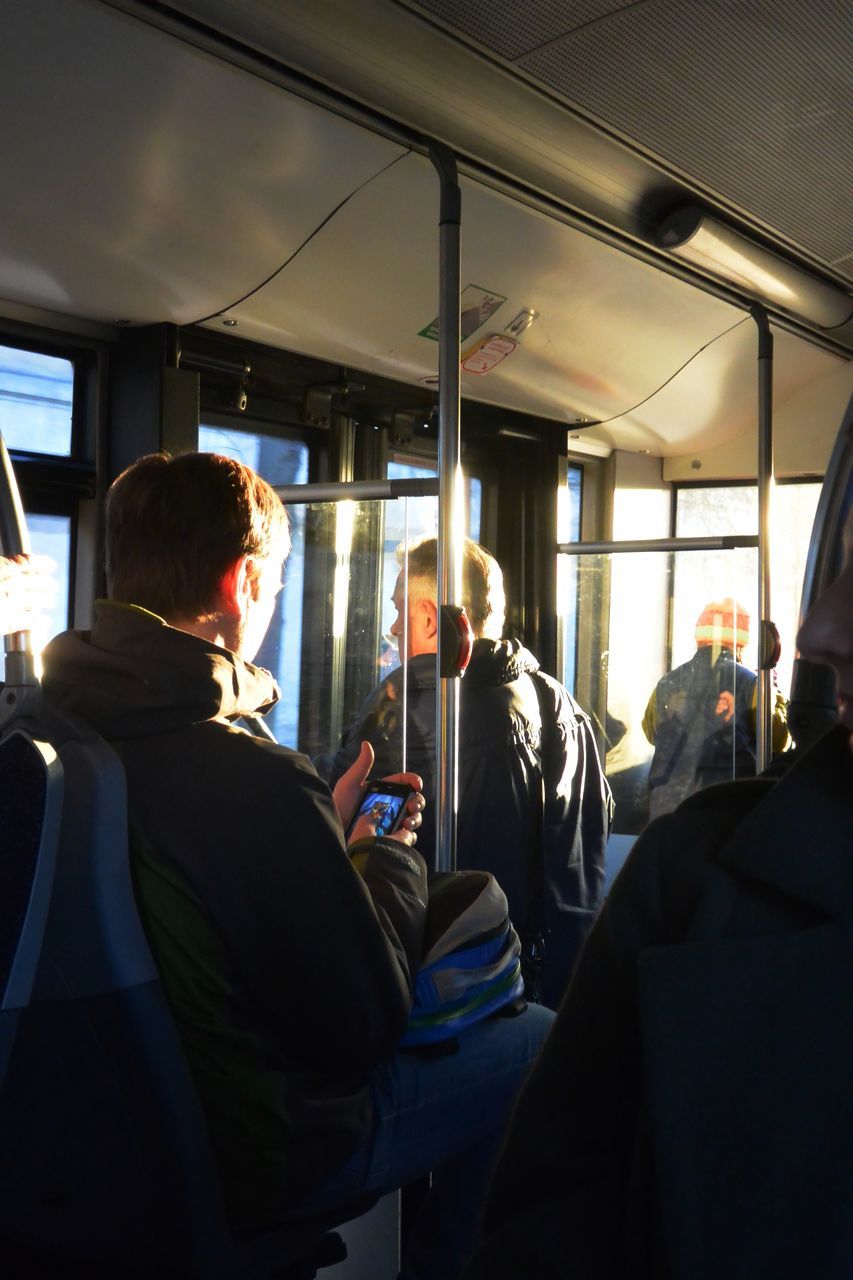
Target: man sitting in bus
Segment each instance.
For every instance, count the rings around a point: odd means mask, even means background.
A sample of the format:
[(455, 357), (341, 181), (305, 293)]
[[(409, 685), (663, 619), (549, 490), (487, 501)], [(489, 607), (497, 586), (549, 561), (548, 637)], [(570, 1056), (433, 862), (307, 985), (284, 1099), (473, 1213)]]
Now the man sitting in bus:
[[(133, 870), (140, 911), (204, 1108), (233, 1226), (257, 1229), (294, 1210), (343, 1207), (367, 1193), (385, 1193), (432, 1170), (433, 1188), (411, 1239), (402, 1275), (419, 1280), (456, 1277), (476, 1227), (483, 1185), (517, 1088), (551, 1023), (548, 1012), (532, 1007), (517, 1017), (485, 1021), (458, 1036), (458, 1053), (432, 1059), (395, 1051), (410, 1014), (413, 973), (420, 960), (426, 898), (426, 864), (413, 847), (422, 799), (416, 795), (402, 831), (377, 840), (368, 818), (358, 820), (347, 846), (343, 830), (356, 808), (373, 756), (367, 747), (331, 794), (306, 758), (253, 731), (254, 717), (268, 711), (279, 695), (274, 679), (251, 662), (269, 624), (290, 544), (287, 514), (273, 490), (248, 467), (210, 454), (156, 455), (140, 459), (117, 479), (107, 496), (107, 601), (99, 601), (94, 629), (59, 635), (44, 653), (45, 693), (54, 703), (85, 718), (117, 748), (126, 770)], [(421, 781), (411, 773), (401, 777), (417, 790)]]
[[(466, 539), (463, 560), (463, 602), (477, 640), (460, 691), (458, 866), (489, 870), (506, 891), (512, 917), (523, 938), (528, 992), (556, 1009), (580, 940), (601, 900), (612, 803), (588, 716), (562, 685), (539, 670), (538, 660), (516, 640), (502, 640), (505, 617), (504, 577), (496, 560), (481, 545)], [(428, 802), (435, 794), (436, 661), (438, 635), (436, 538), (426, 537), (400, 553), (402, 566), (392, 598), (398, 614), (390, 632), (398, 639), (403, 663), (369, 696), (332, 760), (318, 760), (318, 769), (334, 784), (355, 761), (365, 739), (373, 746), (378, 775), (401, 768), (404, 727), (407, 733), (407, 762), (422, 776)], [(435, 821), (428, 803), (418, 845), (432, 868), (435, 856)], [(403, 700), (404, 679), (407, 683), (406, 715)]]

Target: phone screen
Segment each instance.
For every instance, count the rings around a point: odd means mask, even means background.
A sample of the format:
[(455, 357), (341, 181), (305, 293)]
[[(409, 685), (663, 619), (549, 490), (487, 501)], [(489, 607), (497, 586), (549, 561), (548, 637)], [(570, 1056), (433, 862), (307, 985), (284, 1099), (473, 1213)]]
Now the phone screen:
[(357, 811), (350, 828), (362, 815), (366, 815), (373, 822), (377, 836), (386, 835), (396, 829), (402, 817), (408, 794), (396, 794), (378, 787), (367, 791)]

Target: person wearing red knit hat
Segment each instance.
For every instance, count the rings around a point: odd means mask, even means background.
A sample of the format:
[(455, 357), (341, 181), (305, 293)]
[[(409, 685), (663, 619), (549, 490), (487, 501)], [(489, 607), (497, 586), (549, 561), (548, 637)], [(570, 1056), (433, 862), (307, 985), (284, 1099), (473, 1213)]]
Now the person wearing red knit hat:
[(704, 607), (696, 623), (695, 636), (697, 647), (708, 646), (734, 650), (737, 662), (741, 662), (743, 650), (749, 640), (750, 618), (745, 609), (730, 596), (719, 602), (711, 602)]
[[(731, 597), (705, 604), (695, 624), (696, 654), (662, 678), (649, 699), (642, 722), (645, 736), (656, 747), (649, 774), (649, 813), (651, 819), (674, 809), (688, 794), (712, 783), (755, 774), (757, 676), (741, 662), (743, 651), (749, 640), (750, 617), (745, 608)], [(774, 752), (783, 751), (788, 741), (785, 701), (777, 690), (772, 739)]]

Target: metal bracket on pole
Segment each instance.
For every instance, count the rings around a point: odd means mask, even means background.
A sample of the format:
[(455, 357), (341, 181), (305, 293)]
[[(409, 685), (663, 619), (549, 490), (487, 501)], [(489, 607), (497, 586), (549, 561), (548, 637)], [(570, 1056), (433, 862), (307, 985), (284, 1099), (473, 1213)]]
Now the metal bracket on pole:
[(758, 507), (758, 630), (762, 639), (758, 673), (758, 693), (756, 723), (756, 750), (757, 772), (761, 773), (769, 765), (772, 755), (772, 728), (773, 702), (771, 678), (771, 655), (766, 640), (771, 622), (770, 617), (771, 497), (774, 479), (773, 462), (772, 409), (773, 339), (765, 309), (754, 303), (749, 309), (758, 329), (758, 449), (757, 472)]
[[(455, 514), (461, 509), (460, 426), (460, 383), (461, 199), (455, 156), (445, 147), (434, 143), (428, 152), (440, 179), (439, 260), (439, 429), (438, 452), (439, 490), (439, 526), (437, 552), (437, 600), (439, 609), (447, 605), (461, 606), (461, 542)], [(456, 820), (458, 804), (457, 746), (458, 742), (459, 679), (441, 677), (437, 679), (436, 732), (437, 759), (436, 824), (437, 837), (436, 870), (445, 871), (456, 869)], [(437, 670), (446, 670), (443, 635), (439, 633)]]

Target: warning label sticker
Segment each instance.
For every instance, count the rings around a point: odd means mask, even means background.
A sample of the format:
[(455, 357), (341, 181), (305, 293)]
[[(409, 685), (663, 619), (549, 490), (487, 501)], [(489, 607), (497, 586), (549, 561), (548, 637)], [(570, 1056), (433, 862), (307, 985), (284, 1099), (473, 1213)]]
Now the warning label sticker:
[[(505, 296), (484, 289), (476, 285), (468, 284), (462, 292), (460, 301), (461, 309), (461, 339), (463, 343), (481, 327), (500, 307), (506, 300)], [(419, 331), (419, 335), (434, 341), (439, 341), (439, 320), (437, 316), (431, 323)]]

